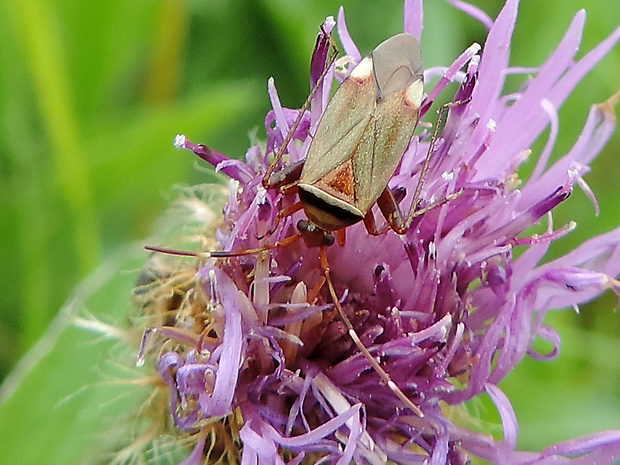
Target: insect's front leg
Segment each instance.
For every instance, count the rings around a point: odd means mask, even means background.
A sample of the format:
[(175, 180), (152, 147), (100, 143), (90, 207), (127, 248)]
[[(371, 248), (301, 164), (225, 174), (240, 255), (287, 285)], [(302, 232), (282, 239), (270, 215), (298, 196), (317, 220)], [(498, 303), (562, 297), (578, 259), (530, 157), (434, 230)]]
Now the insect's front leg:
[[(301, 174), (305, 160), (301, 160), (278, 171), (268, 171), (263, 179), (263, 186), (267, 189), (278, 189), (284, 194), (292, 194), (296, 192), (297, 183)], [(286, 208), (280, 209), (277, 214), (273, 225), (265, 235), (270, 235), (274, 233), (278, 226), (281, 219), (290, 216), (303, 208), (302, 203), (298, 201)], [(259, 239), (263, 237), (262, 235)]]
[(262, 183), (265, 189), (281, 189), (295, 184), (299, 180), (305, 161), (305, 159), (289, 165), (277, 171), (271, 170), (267, 171), (263, 179)]
[[(277, 184), (281, 181), (275, 181), (271, 179), (276, 175), (275, 169), (282, 159), (297, 129), (301, 123), (304, 114), (309, 108), (312, 100), (315, 94), (320, 87), (335, 61), (338, 55), (338, 51), (331, 39), (331, 35), (322, 29), (322, 34), (317, 38), (317, 46), (313, 55), (312, 60), (313, 66), (317, 65), (322, 58), (325, 62), (322, 71), (312, 88), (306, 100), (300, 110), (299, 115), (286, 135), (283, 142), (275, 156), (262, 181), (262, 185), (266, 188), (271, 185)], [(284, 171), (291, 170), (294, 174), (291, 176), (296, 176), (294, 180), (298, 180), (304, 163), (304, 161), (300, 161), (284, 169)], [(329, 57), (328, 55), (322, 56), (322, 49), (318, 44), (325, 39), (329, 44), (329, 50), (333, 49), (334, 53)], [(287, 184), (287, 182), (283, 182), (280, 186)], [(298, 163), (301, 166), (297, 167)]]
[(414, 404), (404, 393), (397, 384), (393, 381), (389, 375), (365, 346), (345, 312), (336, 293), (331, 274), (331, 269), (327, 257), (327, 247), (321, 246), (319, 250), (319, 260), (324, 273), (325, 280), (321, 281), (321, 285), (326, 282), (334, 306), (339, 314), (347, 329), (348, 334), (367, 361), (379, 376), (384, 384), (388, 386), (401, 401), (418, 417), (423, 418), (424, 414), (417, 405)]

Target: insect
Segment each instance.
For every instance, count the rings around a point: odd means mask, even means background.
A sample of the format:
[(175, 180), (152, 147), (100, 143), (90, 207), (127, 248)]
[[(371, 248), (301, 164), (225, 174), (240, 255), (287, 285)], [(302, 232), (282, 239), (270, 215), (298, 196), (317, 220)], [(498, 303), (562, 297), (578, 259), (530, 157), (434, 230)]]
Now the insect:
[[(419, 209), (420, 195), (437, 135), (439, 121), (435, 128), (428, 153), (422, 167), (410, 210), (406, 216), (402, 213), (397, 200), (388, 185), (398, 166), (418, 124), (423, 97), (423, 62), (420, 44), (413, 36), (403, 33), (389, 38), (378, 46), (353, 69), (334, 94), (321, 119), (305, 159), (276, 171), (296, 127), (292, 128), (263, 178), (263, 186), (267, 189), (279, 189), (283, 192), (297, 192), (299, 199), (295, 204), (278, 212), (273, 231), (281, 219), (303, 209), (308, 219), (297, 222), (298, 233), (262, 248), (233, 251), (219, 251), (199, 255), (217, 258), (225, 258), (258, 253), (277, 247), (284, 247), (301, 238), (310, 247), (319, 247), (319, 256), (325, 279), (319, 288), (326, 283), (333, 302), (355, 344), (381, 378), (414, 413), (421, 417), (423, 413), (398, 387), (363, 344), (341, 306), (333, 285), (326, 249), (336, 241), (332, 233), (337, 232), (340, 243), (344, 243), (344, 232), (347, 227), (362, 221), (372, 236), (384, 232), (377, 229), (371, 208), (376, 203), (391, 228), (398, 234), (405, 234), (414, 219), (427, 211), (452, 199), (459, 194), (455, 194)], [(161, 252), (172, 252), (168, 249), (149, 248)], [(306, 108), (302, 108), (297, 124)]]
[[(292, 210), (303, 208), (309, 221), (297, 223), (301, 236), (309, 246), (331, 245), (335, 240), (331, 234), (363, 220), (370, 234), (378, 234), (371, 208), (376, 202), (392, 229), (401, 234), (405, 232), (415, 216), (419, 216), (415, 199), (408, 217), (404, 219), (399, 207), (387, 184), (394, 173), (410, 141), (417, 124), (423, 96), (423, 61), (419, 42), (410, 34), (399, 34), (386, 40), (356, 66), (335, 93), (321, 120), (305, 160), (290, 166), (274, 177), (272, 167), (266, 174), (262, 184), (267, 188), (279, 188), (295, 184), (301, 201)], [(291, 214), (290, 210), (279, 213), (279, 217)]]

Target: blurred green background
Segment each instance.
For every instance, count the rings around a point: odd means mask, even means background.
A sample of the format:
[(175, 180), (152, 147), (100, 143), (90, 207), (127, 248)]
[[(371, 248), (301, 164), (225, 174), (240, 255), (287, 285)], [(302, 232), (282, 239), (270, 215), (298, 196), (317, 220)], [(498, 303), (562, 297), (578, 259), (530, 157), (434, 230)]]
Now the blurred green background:
[[(105, 348), (87, 342), (94, 336), (69, 328), (61, 317), (44, 333), (65, 302), (93, 310), (121, 320), (129, 305), (134, 272), (147, 255), (139, 247), (169, 203), (172, 186), (216, 179), (198, 170), (191, 155), (172, 148), (173, 136), (180, 131), (233, 157), (243, 157), (253, 130), (264, 136), (264, 117), (269, 108), (266, 80), (273, 75), (284, 105), (300, 107), (308, 91), (308, 63), (319, 25), (327, 15), (337, 15), (339, 2), (323, 0), (186, 0), (81, 2), (66, 0), (2, 0), (0, 20), (0, 261), (0, 279), (5, 297), (0, 305), (0, 379), (6, 377), (37, 340), (37, 349), (15, 370), (0, 394), (0, 433), (3, 442), (0, 463), (76, 463), (83, 459), (99, 426), (92, 418), (95, 411), (103, 425), (114, 417), (105, 407), (109, 389), (68, 397), (79, 388), (95, 384), (102, 375), (96, 365), (114, 344), (101, 342)], [(550, 364), (524, 363), (502, 386), (514, 401), (522, 427), (522, 447), (541, 448), (554, 441), (607, 428), (620, 428), (620, 319), (613, 296), (608, 296), (584, 307), (580, 316), (568, 310), (550, 317), (565, 336), (561, 359)], [(618, 27), (618, 17), (607, 0), (523, 1), (513, 43), (512, 65), (537, 66), (553, 51), (579, 7), (589, 10), (582, 51), (588, 51)], [(586, 179), (597, 194), (602, 211), (598, 219), (585, 196), (578, 190), (554, 217), (558, 226), (573, 218), (579, 228), (552, 250), (556, 255), (620, 223), (620, 184), (617, 180), (620, 138), (616, 133)], [(426, 0), (423, 42), (426, 66), (446, 65), (472, 42), (484, 43), (485, 30), (474, 20), (440, 0)], [(616, 49), (580, 84), (561, 112), (561, 132), (555, 155), (560, 156), (575, 142), (591, 104), (604, 101), (620, 88), (620, 47)], [(385, 38), (402, 30), (402, 1), (349, 0), (344, 2), (350, 33), (365, 53)], [(472, 2), (495, 18), (504, 1), (478, 0)], [(74, 292), (75, 287), (97, 268), (98, 273)], [(493, 418), (492, 408), (483, 403), (478, 408)], [(114, 409), (125, 409), (117, 398)], [(40, 447), (27, 448), (34, 439)], [(123, 396), (120, 386), (114, 396)]]

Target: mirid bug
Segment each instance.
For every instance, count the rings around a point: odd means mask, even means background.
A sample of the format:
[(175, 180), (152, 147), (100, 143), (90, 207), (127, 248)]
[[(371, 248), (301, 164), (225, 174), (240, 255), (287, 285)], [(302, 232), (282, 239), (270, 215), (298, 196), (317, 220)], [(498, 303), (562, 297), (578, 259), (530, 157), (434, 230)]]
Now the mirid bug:
[(408, 227), (387, 185), (410, 141), (417, 124), (423, 95), (423, 66), (421, 49), (418, 41), (412, 35), (400, 34), (386, 40), (356, 66), (335, 93), (321, 120), (305, 160), (287, 168), (276, 176), (267, 171), (263, 184), (266, 188), (280, 188), (296, 183), (300, 201), (309, 221), (297, 224), (307, 245), (321, 246), (333, 243), (332, 233), (364, 220), (370, 234), (377, 234), (370, 208), (377, 202), (391, 228), (402, 234)]

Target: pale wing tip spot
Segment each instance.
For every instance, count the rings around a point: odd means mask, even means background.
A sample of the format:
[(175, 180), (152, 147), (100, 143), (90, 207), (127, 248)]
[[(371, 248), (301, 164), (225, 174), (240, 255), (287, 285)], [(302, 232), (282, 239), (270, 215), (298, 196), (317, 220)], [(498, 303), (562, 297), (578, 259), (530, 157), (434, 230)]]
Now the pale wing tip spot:
[(405, 98), (407, 103), (412, 106), (419, 108), (421, 105), (423, 97), (423, 88), (424, 88), (422, 80), (418, 79), (411, 84), (407, 89)]
[(356, 79), (366, 79), (372, 75), (373, 69), (372, 59), (369, 57), (365, 57), (351, 72), (350, 76)]

